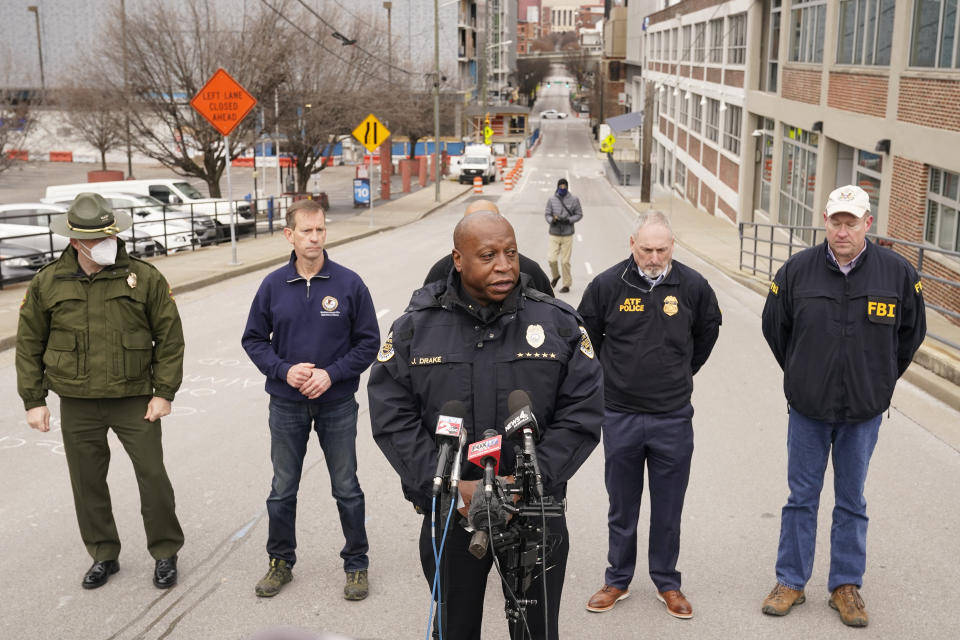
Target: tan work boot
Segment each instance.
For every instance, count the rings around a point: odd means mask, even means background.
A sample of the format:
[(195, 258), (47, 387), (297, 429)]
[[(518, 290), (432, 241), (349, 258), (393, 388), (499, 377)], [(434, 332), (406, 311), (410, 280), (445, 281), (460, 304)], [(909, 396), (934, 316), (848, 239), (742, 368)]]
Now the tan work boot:
[(868, 623), (868, 616), (865, 608), (865, 604), (856, 586), (852, 584), (845, 584), (836, 588), (832, 593), (829, 603), (832, 608), (838, 611), (842, 621), (845, 625), (856, 627), (865, 627)]
[(270, 567), (267, 573), (257, 584), (255, 588), (255, 592), (258, 597), (272, 597), (278, 594), (284, 585), (290, 582), (293, 578), (291, 569), (284, 560), (276, 559), (270, 559)]
[(801, 590), (795, 590), (778, 583), (764, 600), (762, 609), (763, 613), (770, 615), (781, 616), (788, 614), (792, 607), (805, 602), (805, 593)]
[(368, 569), (354, 571), (346, 571), (346, 580), (344, 588), (344, 598), (347, 600), (356, 601), (365, 599), (368, 595), (369, 590), (368, 579)]

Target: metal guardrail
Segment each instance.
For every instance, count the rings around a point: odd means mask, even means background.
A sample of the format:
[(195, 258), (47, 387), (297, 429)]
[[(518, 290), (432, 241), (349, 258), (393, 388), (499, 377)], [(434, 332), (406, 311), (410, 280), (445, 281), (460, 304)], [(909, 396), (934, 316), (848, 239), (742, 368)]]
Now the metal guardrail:
[[(780, 266), (796, 253), (819, 243), (825, 238), (825, 229), (821, 227), (784, 225), (748, 222), (740, 222), (738, 226), (740, 242), (739, 268), (755, 276), (764, 275), (771, 281)], [(960, 252), (941, 249), (933, 246), (875, 234), (866, 234), (870, 239), (882, 246), (905, 249), (898, 252), (913, 264), (922, 280), (936, 282), (947, 289), (947, 298), (955, 298), (960, 291), (960, 281), (942, 277), (924, 269), (925, 262), (935, 262), (930, 256), (940, 256), (960, 264)], [(925, 300), (925, 306), (946, 316), (956, 323), (960, 323), (960, 311), (933, 303), (928, 296)], [(928, 331), (927, 336), (960, 351), (960, 344)], [(945, 271), (955, 270), (948, 266), (942, 266)]]
[[(140, 257), (163, 255), (185, 250), (194, 251), (206, 246), (230, 242), (229, 210), (224, 200), (222, 212), (217, 206), (214, 215), (197, 212), (192, 204), (164, 205), (162, 219), (140, 220), (134, 211), (143, 207), (117, 208), (133, 214), (134, 223), (129, 231), (122, 236), (130, 253)], [(5, 217), (0, 223), (15, 224), (36, 229), (36, 233), (26, 233), (0, 238), (0, 250), (15, 246), (17, 251), (16, 255), (0, 254), (0, 290), (4, 285), (29, 280), (32, 276), (27, 270), (33, 271), (57, 258), (66, 246), (65, 239), (49, 231), (50, 217), (63, 214), (39, 213), (27, 215)], [(272, 196), (248, 200), (236, 200), (238, 206), (249, 205), (249, 217), (236, 214), (237, 239), (273, 234), (283, 228), (287, 209), (297, 196)], [(29, 238), (35, 252), (23, 252), (22, 242)], [(190, 238), (185, 242), (175, 243), (174, 239), (185, 234)], [(188, 223), (192, 232), (174, 223)], [(9, 266), (22, 264), (25, 259), (30, 263), (29, 267)], [(37, 245), (40, 238), (44, 239), (42, 251)], [(148, 233), (144, 229), (161, 232)]]

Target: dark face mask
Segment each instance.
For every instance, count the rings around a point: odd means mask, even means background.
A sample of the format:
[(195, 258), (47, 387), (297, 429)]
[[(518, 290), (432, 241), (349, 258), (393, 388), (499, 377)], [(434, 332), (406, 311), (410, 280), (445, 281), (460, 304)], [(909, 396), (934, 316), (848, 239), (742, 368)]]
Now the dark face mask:
[(559, 187), (557, 190), (557, 195), (561, 197), (561, 198), (565, 196), (567, 192), (568, 191), (566, 187)]

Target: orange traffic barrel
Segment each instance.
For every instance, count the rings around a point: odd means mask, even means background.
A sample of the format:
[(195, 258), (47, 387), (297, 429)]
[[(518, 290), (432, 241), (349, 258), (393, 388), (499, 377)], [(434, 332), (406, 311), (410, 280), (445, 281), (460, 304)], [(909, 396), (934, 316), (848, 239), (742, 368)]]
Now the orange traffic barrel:
[(482, 193), (483, 191), (482, 186), (483, 188), (483, 179), (479, 176), (475, 176), (473, 182), (473, 193)]

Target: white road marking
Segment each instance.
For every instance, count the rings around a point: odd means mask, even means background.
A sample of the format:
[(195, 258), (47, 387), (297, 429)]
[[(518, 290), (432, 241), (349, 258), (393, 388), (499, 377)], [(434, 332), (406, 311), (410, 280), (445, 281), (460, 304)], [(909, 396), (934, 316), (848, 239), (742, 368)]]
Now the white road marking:
[(577, 233), (577, 240), (580, 242), (584, 241), (583, 240), (583, 238), (581, 234), (579, 233)]
[(378, 320), (387, 314), (391, 310), (387, 309), (382, 309), (375, 315)]
[(588, 274), (592, 276), (594, 273), (591, 265), (589, 262), (585, 262), (585, 268)]
[(546, 155), (548, 155), (548, 157), (555, 157), (555, 154), (554, 153), (550, 153)]

